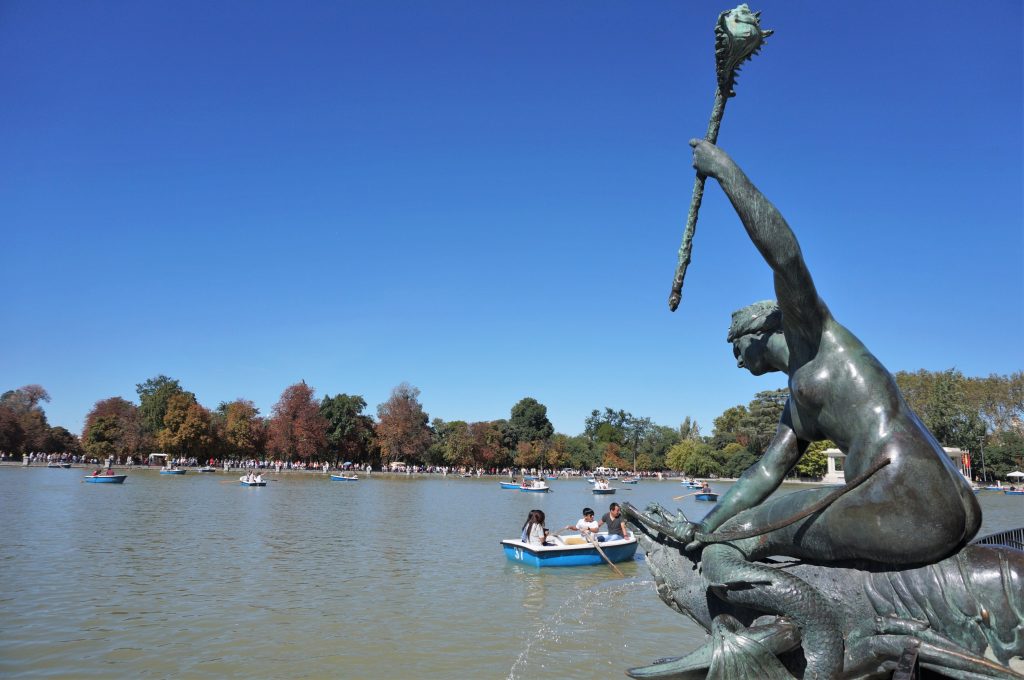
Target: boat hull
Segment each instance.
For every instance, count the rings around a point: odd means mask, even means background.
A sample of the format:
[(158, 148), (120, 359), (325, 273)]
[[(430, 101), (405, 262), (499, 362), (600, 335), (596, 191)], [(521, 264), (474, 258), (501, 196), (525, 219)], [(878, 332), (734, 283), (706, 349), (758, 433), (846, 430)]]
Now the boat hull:
[(159, 474), (166, 475), (182, 475), (186, 474), (187, 470), (161, 470)]
[(265, 482), (240, 482), (240, 486), (251, 487), (264, 487), (268, 484), (264, 481)]
[(592, 493), (596, 495), (608, 495), (616, 493), (616, 489), (600, 489), (596, 488), (592, 489)]
[(550, 491), (550, 488), (546, 487), (540, 488), (533, 488), (519, 487), (520, 492), (533, 493), (546, 493)]
[(351, 477), (339, 475), (331, 475), (331, 481), (354, 482), (359, 481), (359, 477)]
[[(590, 544), (547, 546), (532, 546), (517, 540), (503, 540), (501, 545), (508, 560), (536, 567), (552, 567), (595, 566), (603, 563), (603, 559), (598, 551)], [(634, 557), (637, 547), (636, 538), (630, 540), (601, 543), (601, 548), (610, 561), (617, 563), (630, 560)]]
[(717, 502), (718, 498), (718, 493), (702, 493), (695, 496), (696, 500), (700, 501), (713, 502)]
[(88, 476), (84, 477), (84, 481), (90, 483), (97, 483), (120, 484), (124, 483), (127, 475), (99, 475), (97, 476)]
[(500, 482), (500, 489), (516, 490), (521, 489), (520, 484), (512, 482)]
[(1004, 490), (1003, 493), (1007, 495), (1024, 495), (1024, 491), (1016, 491)]

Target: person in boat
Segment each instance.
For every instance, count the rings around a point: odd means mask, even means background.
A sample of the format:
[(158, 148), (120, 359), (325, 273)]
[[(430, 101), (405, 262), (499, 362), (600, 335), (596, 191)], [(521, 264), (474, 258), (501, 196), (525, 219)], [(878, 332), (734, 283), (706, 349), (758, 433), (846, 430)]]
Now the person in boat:
[(595, 511), (588, 507), (582, 509), (582, 516), (575, 525), (568, 525), (563, 530), (576, 530), (584, 537), (595, 534), (600, 524), (594, 519)]
[(610, 503), (609, 512), (604, 514), (599, 522), (598, 527), (606, 525), (608, 534), (607, 537), (599, 537), (599, 540), (605, 540), (610, 541), (627, 539), (632, 536), (621, 514), (621, 507), (617, 502)]
[(264, 481), (261, 473), (257, 473), (253, 481), (257, 483), (261, 483)]
[(544, 527), (545, 519), (545, 514), (542, 510), (534, 509), (529, 512), (527, 519), (522, 528), (521, 540), (525, 543), (532, 545), (541, 546), (546, 543), (549, 531)]
[(706, 481), (702, 482), (701, 491), (702, 494), (706, 494), (711, 493), (711, 489), (710, 484)]
[(101, 471), (98, 469), (96, 470), (95, 470), (92, 476), (96, 477), (100, 475)]

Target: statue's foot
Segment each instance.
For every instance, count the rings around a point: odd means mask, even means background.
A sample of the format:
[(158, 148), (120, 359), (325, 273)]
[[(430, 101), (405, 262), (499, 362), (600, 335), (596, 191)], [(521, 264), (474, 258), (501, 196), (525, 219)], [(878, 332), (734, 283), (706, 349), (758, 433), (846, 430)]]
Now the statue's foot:
[(648, 666), (629, 669), (626, 674), (634, 678), (672, 678), (676, 680), (725, 680), (737, 678), (757, 678), (767, 680), (793, 680), (793, 677), (776, 657), (795, 648), (800, 642), (798, 627), (784, 619), (777, 619), (769, 624), (745, 628), (732, 616), (722, 614), (713, 619), (710, 640), (694, 651), (684, 656), (660, 660)]
[(955, 680), (1023, 680), (1024, 675), (993, 660), (979, 656), (933, 630), (925, 622), (891, 616), (876, 618), (851, 633), (847, 642), (843, 677), (851, 679), (892, 673), (900, 657), (908, 647), (917, 647), (919, 664), (923, 667)]

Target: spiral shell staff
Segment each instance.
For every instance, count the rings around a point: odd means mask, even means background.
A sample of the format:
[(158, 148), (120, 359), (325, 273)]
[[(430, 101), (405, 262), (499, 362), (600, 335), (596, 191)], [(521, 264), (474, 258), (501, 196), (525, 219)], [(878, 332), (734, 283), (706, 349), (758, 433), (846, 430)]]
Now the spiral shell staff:
[(724, 97), (735, 96), (734, 87), (737, 73), (742, 63), (758, 53), (765, 39), (772, 34), (772, 30), (761, 30), (759, 21), (761, 12), (751, 12), (747, 4), (742, 4), (737, 7), (720, 14), (715, 29), (715, 47), (718, 87)]

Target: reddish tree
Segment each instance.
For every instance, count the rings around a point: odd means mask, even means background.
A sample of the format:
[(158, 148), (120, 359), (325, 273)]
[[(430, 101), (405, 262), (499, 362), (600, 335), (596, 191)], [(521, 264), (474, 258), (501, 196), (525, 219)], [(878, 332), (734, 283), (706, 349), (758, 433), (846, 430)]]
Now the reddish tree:
[(378, 406), (378, 422), (375, 427), (383, 463), (398, 461), (413, 463), (421, 461), (432, 441), (431, 432), (428, 426), (428, 416), (417, 399), (421, 391), (405, 382), (393, 389), (389, 399)]
[(89, 436), (91, 428), (102, 418), (113, 419), (106, 422), (116, 422), (119, 433), (118, 440), (114, 447), (117, 455), (137, 455), (143, 442), (141, 421), (137, 407), (132, 403), (120, 397), (113, 397), (96, 402), (92, 410), (87, 414), (82, 436), (82, 441), (87, 442), (91, 441)]
[(286, 459), (294, 457), (307, 459), (324, 451), (327, 444), (326, 434), (327, 422), (319, 412), (319, 405), (314, 399), (314, 390), (302, 381), (285, 389), (280, 399), (274, 407), (270, 421), (270, 448), (276, 454)]

